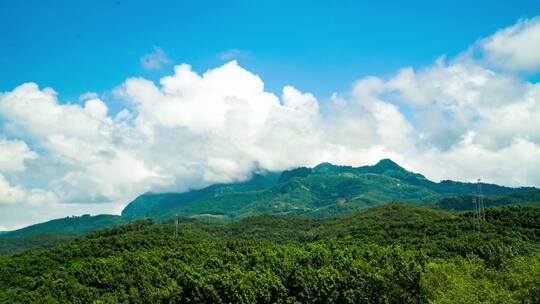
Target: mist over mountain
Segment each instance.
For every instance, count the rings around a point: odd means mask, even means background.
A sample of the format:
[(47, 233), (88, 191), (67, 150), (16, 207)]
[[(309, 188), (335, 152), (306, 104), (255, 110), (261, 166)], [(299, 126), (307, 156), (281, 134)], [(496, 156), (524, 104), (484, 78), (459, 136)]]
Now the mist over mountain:
[[(176, 214), (212, 221), (227, 221), (258, 214), (297, 215), (308, 215), (316, 217), (326, 217), (362, 209), (368, 206), (394, 201), (405, 201), (417, 204), (435, 204), (440, 198), (458, 195), (469, 195), (477, 191), (478, 184), (451, 181), (433, 182), (427, 179), (421, 174), (408, 171), (389, 159), (384, 159), (372, 166), (355, 167), (347, 166), (339, 166), (328, 163), (322, 163), (312, 168), (302, 167), (282, 172), (276, 180), (277, 173), (257, 174), (251, 179), (241, 183), (211, 186), (200, 190), (195, 190), (184, 193), (144, 194), (128, 204), (122, 212), (123, 217), (132, 219), (146, 216), (163, 220)], [(514, 188), (482, 183), (482, 190), (484, 195), (498, 195), (532, 191), (537, 189), (530, 187)]]

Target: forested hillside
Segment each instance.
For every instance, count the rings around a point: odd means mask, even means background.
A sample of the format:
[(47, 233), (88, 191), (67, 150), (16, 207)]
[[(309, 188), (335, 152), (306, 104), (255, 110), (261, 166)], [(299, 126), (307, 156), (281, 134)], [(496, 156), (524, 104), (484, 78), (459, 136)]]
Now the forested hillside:
[[(490, 195), (482, 197), (485, 207), (497, 207), (515, 204), (527, 205), (532, 204), (538, 204), (540, 201), (540, 190), (535, 190), (537, 191), (511, 193), (498, 195)], [(434, 207), (445, 210), (472, 210), (472, 202), (473, 197), (470, 195), (460, 195), (441, 198), (434, 206)]]
[(248, 218), (229, 224), (207, 224), (185, 218), (180, 221), (178, 238), (173, 236), (174, 226), (170, 224), (155, 224), (149, 219), (93, 232), (82, 238), (45, 250), (34, 250), (11, 256), (0, 257), (0, 303), (123, 303), (338, 303), (539, 303), (540, 296), (540, 208), (533, 206), (516, 206), (488, 209), (479, 233), (472, 229), (470, 213), (447, 212), (408, 204), (389, 204), (370, 208), (355, 214), (326, 219), (303, 217), (281, 217), (266, 215)]
[(25, 251), (30, 249), (45, 248), (49, 248), (61, 243), (63, 243), (72, 240), (80, 235), (76, 234), (64, 233), (60, 233), (41, 232), (23, 236), (12, 236), (0, 237), (0, 255), (5, 255), (17, 253)]
[(71, 240), (76, 237), (91, 231), (105, 227), (108, 227), (128, 222), (128, 220), (116, 215), (98, 215), (96, 216), (85, 215), (81, 216), (73, 216), (54, 220), (26, 227), (18, 230), (5, 232), (0, 235), (0, 255), (11, 254), (35, 248), (48, 248), (61, 243)]
[(161, 210), (170, 209), (178, 206), (195, 202), (204, 199), (210, 199), (214, 197), (226, 195), (231, 193), (255, 191), (265, 189), (274, 185), (280, 177), (280, 173), (267, 172), (263, 173), (254, 173), (252, 177), (248, 180), (243, 182), (228, 184), (215, 184), (202, 189), (190, 191), (182, 193), (170, 193), (154, 194), (150, 193), (144, 194), (138, 197), (125, 208), (122, 212), (123, 217), (129, 219), (136, 218), (148, 213), (153, 210)]
[[(322, 218), (357, 211), (370, 206), (393, 201), (404, 201), (420, 204), (433, 204), (442, 198), (458, 195), (469, 195), (477, 191), (477, 184), (452, 181), (432, 182), (420, 174), (408, 171), (389, 159), (383, 159), (375, 165), (359, 167), (339, 166), (328, 163), (323, 163), (313, 168), (298, 168), (280, 173), (255, 174), (253, 178), (245, 182), (226, 185), (213, 185), (200, 190), (189, 191), (184, 193), (144, 194), (129, 204), (122, 212), (122, 216), (130, 219), (150, 217), (159, 220), (165, 220), (176, 214), (211, 222), (225, 222), (259, 214), (294, 215), (306, 215)], [(496, 195), (527, 192), (537, 190), (529, 187), (513, 188), (483, 183), (482, 190), (484, 195)]]

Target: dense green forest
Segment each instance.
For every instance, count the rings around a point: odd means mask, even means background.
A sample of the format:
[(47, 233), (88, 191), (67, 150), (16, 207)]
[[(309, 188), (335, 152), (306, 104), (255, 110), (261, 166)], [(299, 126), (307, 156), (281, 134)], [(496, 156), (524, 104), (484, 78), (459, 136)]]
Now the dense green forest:
[(226, 224), (207, 224), (186, 217), (180, 220), (178, 237), (173, 236), (174, 224), (157, 224), (150, 220), (138, 220), (131, 223), (95, 231), (49, 249), (37, 249), (13, 255), (0, 257), (0, 303), (290, 303), (540, 303), (540, 206), (510, 206), (487, 209), (480, 231), (473, 230), (470, 212), (441, 211), (417, 205), (394, 203), (369, 208), (361, 212), (324, 219), (310, 217), (261, 215)]
[[(496, 207), (519, 204), (523, 205), (536, 204), (540, 201), (540, 189), (535, 191), (510, 193), (506, 194), (483, 196), (483, 202), (486, 207)], [(471, 210), (472, 206), (471, 202), (473, 197), (470, 195), (462, 195), (446, 197), (441, 199), (434, 204), (434, 207), (445, 210)]]
[(69, 241), (77, 237), (77, 234), (40, 232), (33, 234), (24, 236), (4, 237), (0, 237), (0, 255), (4, 255), (16, 253), (25, 251), (30, 249), (43, 248), (49, 248), (61, 243)]

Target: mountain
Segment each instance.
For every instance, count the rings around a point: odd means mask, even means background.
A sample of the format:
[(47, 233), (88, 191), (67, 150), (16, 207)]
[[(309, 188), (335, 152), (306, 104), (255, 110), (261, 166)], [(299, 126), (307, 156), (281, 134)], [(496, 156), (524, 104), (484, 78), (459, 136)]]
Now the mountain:
[(131, 219), (136, 218), (153, 210), (169, 209), (201, 200), (206, 199), (211, 199), (215, 197), (226, 195), (232, 193), (254, 191), (265, 189), (275, 184), (280, 177), (280, 173), (269, 172), (263, 173), (256, 173), (248, 180), (243, 182), (228, 184), (216, 184), (202, 189), (194, 190), (182, 193), (162, 193), (158, 194), (148, 193), (142, 195), (138, 197), (124, 208), (121, 214), (123, 218)]
[[(307, 215), (317, 217), (326, 217), (358, 210), (366, 207), (391, 201), (406, 201), (418, 204), (433, 204), (445, 197), (469, 194), (475, 192), (478, 184), (450, 181), (432, 182), (420, 174), (408, 171), (389, 159), (384, 159), (372, 166), (355, 167), (349, 166), (339, 166), (324, 162), (312, 168), (302, 167), (282, 172), (277, 179), (278, 174), (266, 175), (257, 175), (252, 179), (242, 183), (226, 185), (213, 185), (203, 189), (190, 191), (185, 193), (145, 194), (137, 198), (124, 209), (122, 216), (130, 219), (150, 217), (159, 220), (165, 220), (177, 214), (211, 222), (225, 222), (259, 214), (294, 215)], [(484, 195), (495, 195), (533, 191), (536, 188), (514, 188), (482, 183)]]
[(450, 212), (404, 203), (391, 203), (368, 208), (360, 212), (323, 219), (301, 216), (287, 217), (260, 215), (225, 224), (209, 224), (183, 219), (179, 225), (177, 238), (173, 235), (174, 225), (142, 220), (93, 232), (60, 246), (0, 257), (0, 303), (293, 303), (538, 303), (540, 270), (540, 206), (513, 206), (486, 209), (486, 219), (479, 230), (473, 228), (470, 212)]
[(89, 215), (67, 217), (33, 225), (17, 230), (3, 232), (0, 236), (0, 255), (13, 254), (31, 249), (44, 248), (49, 248), (61, 243), (69, 241), (91, 231), (102, 228), (126, 223), (128, 220), (116, 215), (104, 215), (91, 216)]
[[(128, 204), (120, 216), (107, 215), (72, 217), (54, 220), (5, 233), (0, 238), (31, 235), (35, 233), (55, 233), (78, 234), (142, 218), (151, 218), (159, 222), (166, 222), (176, 215), (205, 222), (224, 223), (263, 214), (294, 216), (301, 215), (323, 218), (350, 213), (375, 205), (393, 201), (404, 201), (446, 209), (466, 210), (472, 193), (476, 191), (477, 184), (452, 181), (432, 182), (421, 174), (408, 171), (389, 159), (383, 159), (374, 165), (358, 167), (333, 165), (329, 163), (322, 163), (312, 168), (302, 167), (280, 172), (258, 172), (246, 181), (227, 184), (216, 184), (203, 188), (180, 193), (144, 193)], [(513, 188), (491, 184), (481, 183), (487, 205), (497, 206), (527, 201), (540, 202), (540, 198), (534, 194), (538, 189), (529, 187)], [(499, 196), (492, 199), (496, 202), (491, 204), (491, 196)]]

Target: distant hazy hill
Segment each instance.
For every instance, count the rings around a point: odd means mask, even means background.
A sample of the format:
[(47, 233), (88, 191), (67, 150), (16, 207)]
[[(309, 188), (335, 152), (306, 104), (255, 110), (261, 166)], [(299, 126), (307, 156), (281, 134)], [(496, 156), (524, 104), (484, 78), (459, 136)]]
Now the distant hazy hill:
[(7, 232), (2, 235), (2, 237), (12, 237), (27, 236), (32, 234), (45, 232), (52, 233), (81, 234), (100, 228), (124, 223), (128, 220), (116, 215), (98, 215), (94, 216), (86, 215), (81, 216), (75, 216), (58, 219), (56, 219), (46, 222), (33, 225), (17, 230)]
[(61, 243), (64, 243), (74, 239), (81, 234), (59, 233), (39, 232), (28, 235), (20, 236), (4, 236), (0, 237), (0, 255), (14, 254), (31, 249), (42, 248), (49, 248)]
[[(540, 203), (540, 189), (535, 191), (519, 192), (504, 194), (484, 196), (483, 198), (485, 207), (497, 207), (515, 204), (520, 204), (524, 205), (529, 204), (536, 204)], [(435, 205), (436, 208), (447, 210), (472, 210), (472, 195), (460, 195), (456, 196), (445, 197), (439, 200)]]

